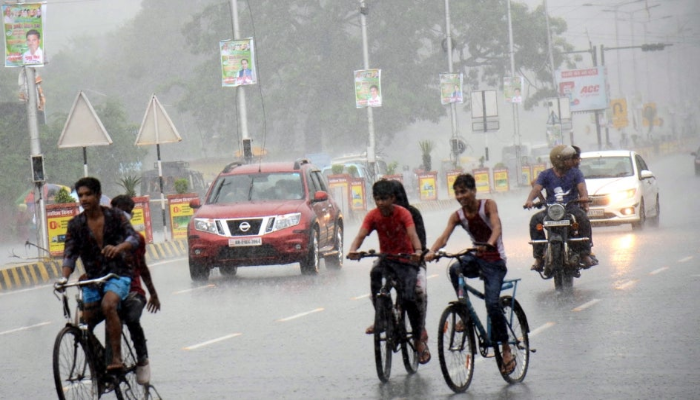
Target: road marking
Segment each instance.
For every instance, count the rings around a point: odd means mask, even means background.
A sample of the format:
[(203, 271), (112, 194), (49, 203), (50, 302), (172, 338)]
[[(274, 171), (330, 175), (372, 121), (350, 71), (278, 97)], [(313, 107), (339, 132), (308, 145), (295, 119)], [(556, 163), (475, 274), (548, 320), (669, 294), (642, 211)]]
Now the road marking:
[(205, 285), (189, 289), (180, 290), (172, 293), (176, 295), (178, 294), (181, 294), (194, 291), (197, 290), (215, 287), (217, 286), (214, 284), (207, 284), (209, 285)]
[(354, 297), (351, 298), (351, 300), (356, 300), (360, 299), (367, 298), (371, 295), (369, 293), (367, 294), (361, 295)]
[(649, 275), (654, 275), (666, 270), (670, 268), (668, 267), (664, 267), (660, 268), (650, 272)]
[(298, 314), (288, 317), (280, 319), (279, 319), (275, 322), (284, 322), (298, 318), (314, 313), (322, 311), (324, 311), (324, 308), (318, 308), (311, 311), (306, 312)]
[(677, 261), (680, 263), (683, 263), (689, 261), (693, 259), (693, 256), (689, 256), (684, 258), (683, 258)]
[(10, 334), (13, 333), (27, 330), (51, 324), (51, 322), (43, 322), (41, 323), (29, 326), (23, 327), (18, 328), (2, 332), (0, 332), (0, 335)]
[(430, 279), (441, 276), (438, 274), (433, 274), (429, 276), (428, 275), (427, 279)]
[(584, 304), (573, 309), (572, 311), (576, 312), (581, 311), (595, 304), (601, 300), (598, 299), (594, 299)]
[(625, 289), (637, 283), (638, 280), (630, 280), (616, 287), (616, 289), (621, 290)]
[(187, 259), (186, 257), (182, 257), (180, 258), (174, 258), (166, 260), (164, 260), (156, 262), (149, 263), (148, 266), (149, 268), (166, 264), (178, 261), (183, 261)]
[(183, 348), (183, 350), (192, 350), (209, 345), (215, 343), (235, 337), (240, 336), (243, 334), (241, 333), (234, 333), (229, 335), (228, 335), (218, 338), (197, 344)]
[(532, 337), (536, 335), (549, 328), (550, 328), (556, 324), (555, 322), (547, 322), (547, 323), (537, 328), (529, 333), (529, 337)]
[(36, 290), (41, 289), (54, 286), (52, 285), (54, 284), (47, 284), (49, 285), (44, 285), (36, 286), (19, 290), (15, 290), (7, 292), (0, 292), (0, 296), (13, 295)]

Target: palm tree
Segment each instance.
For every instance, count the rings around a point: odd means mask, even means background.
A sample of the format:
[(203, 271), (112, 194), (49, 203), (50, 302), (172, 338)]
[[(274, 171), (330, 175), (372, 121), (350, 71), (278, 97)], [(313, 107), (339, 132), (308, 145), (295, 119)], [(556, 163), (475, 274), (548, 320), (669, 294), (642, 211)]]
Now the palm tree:
[(136, 197), (136, 189), (137, 185), (141, 182), (141, 178), (134, 176), (126, 176), (119, 180), (118, 184), (124, 188), (126, 192), (125, 194), (130, 197)]
[(433, 141), (426, 140), (424, 141), (420, 141), (419, 144), (422, 152), (422, 156), (423, 164), (425, 171), (432, 171), (431, 155), (430, 154), (433, 150), (435, 146)]

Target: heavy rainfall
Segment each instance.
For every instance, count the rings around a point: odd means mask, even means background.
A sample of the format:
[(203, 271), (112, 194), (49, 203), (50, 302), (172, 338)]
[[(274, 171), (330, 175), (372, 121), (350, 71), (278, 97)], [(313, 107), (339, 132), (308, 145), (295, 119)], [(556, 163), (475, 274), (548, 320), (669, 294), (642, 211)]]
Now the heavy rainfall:
[[(502, 225), (509, 279), (519, 279), (517, 299), (527, 315), (530, 351), (526, 379), (513, 384), (503, 380), (495, 357), (476, 354), (472, 384), (460, 398), (585, 399), (700, 398), (697, 373), (699, 318), (693, 305), (700, 282), (698, 235), (700, 231), (700, 120), (698, 113), (700, 78), (700, 2), (696, 0), (351, 0), (341, 1), (135, 0), (49, 0), (43, 3), (3, 3), (5, 66), (0, 74), (0, 311), (1, 372), (11, 384), (0, 385), (0, 399), (75, 397), (76, 390), (54, 377), (54, 340), (66, 323), (52, 285), (60, 276), (67, 222), (79, 212), (74, 184), (85, 175), (100, 179), (104, 203), (124, 193), (137, 202), (132, 224), (148, 238), (146, 258), (163, 309), (155, 315), (144, 311), (141, 321), (147, 338), (153, 398), (425, 399), (450, 398), (455, 395), (445, 382), (438, 340), (446, 325), (439, 324), (443, 309), (456, 298), (444, 259), (427, 263), (427, 345), (433, 358), (413, 375), (405, 371), (398, 352), (388, 382), (378, 380), (373, 337), (364, 331), (374, 320), (369, 284), (372, 261), (344, 259), (368, 212), (375, 208), (371, 184), (383, 178), (401, 180), (411, 204), (421, 211), (429, 249), (459, 206), (451, 185), (459, 172), (474, 174), (478, 198), (495, 200)], [(591, 200), (587, 215), (593, 221), (591, 253), (599, 264), (577, 268), (571, 287), (534, 270), (530, 220), (537, 210), (523, 210), (538, 173), (553, 166), (549, 154), (558, 145), (577, 146), (583, 152), (581, 168)], [(304, 232), (303, 254), (254, 265), (258, 255), (251, 247), (267, 248), (291, 215), (290, 204), (262, 198), (219, 206), (207, 194), (222, 172), (271, 163), (294, 176), (309, 188), (293, 207), (336, 212)], [(229, 244), (218, 254), (244, 252), (249, 263), (205, 265), (201, 229), (191, 225), (199, 212)], [(268, 222), (273, 233), (243, 240), (232, 233), (242, 209)], [(602, 179), (593, 172), (608, 157), (627, 160), (631, 170)], [(445, 249), (454, 253), (473, 246), (469, 237), (458, 228)], [(371, 234), (359, 250), (380, 249), (376, 233)], [(471, 297), (480, 319), (487, 321), (483, 301)], [(104, 342), (103, 323), (94, 332)], [(614, 209), (619, 195), (628, 203)], [(469, 283), (483, 291), (480, 279)], [(103, 398), (118, 398), (109, 389)]]

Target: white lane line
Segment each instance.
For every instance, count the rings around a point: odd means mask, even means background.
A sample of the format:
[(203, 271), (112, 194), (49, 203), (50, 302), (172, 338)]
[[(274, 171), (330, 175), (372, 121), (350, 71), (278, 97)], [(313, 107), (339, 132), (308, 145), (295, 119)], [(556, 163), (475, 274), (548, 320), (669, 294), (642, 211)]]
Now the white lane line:
[(617, 286), (616, 289), (621, 290), (625, 289), (637, 283), (639, 281), (637, 280), (631, 280)]
[(189, 289), (180, 290), (172, 293), (176, 295), (178, 294), (181, 294), (194, 291), (197, 290), (205, 289), (215, 287), (217, 286), (214, 284), (207, 284), (209, 285), (205, 285)]
[(584, 304), (573, 309), (572, 311), (576, 312), (581, 311), (585, 309), (590, 307), (600, 301), (600, 299), (594, 299)]
[(689, 261), (693, 259), (693, 256), (689, 256), (684, 258), (683, 258), (677, 261), (680, 263), (683, 263)]
[(152, 267), (163, 265), (170, 263), (179, 261), (183, 261), (187, 259), (186, 257), (182, 257), (180, 258), (174, 258), (166, 260), (163, 260), (156, 262), (149, 263), (148, 266), (149, 268)]
[(368, 294), (361, 295), (354, 297), (351, 298), (351, 300), (356, 300), (370, 297), (370, 296), (369, 292)]
[(318, 308), (313, 310), (306, 312), (298, 314), (288, 317), (276, 320), (276, 322), (284, 322), (292, 320), (298, 318), (314, 313), (322, 311), (324, 311), (324, 308)]
[(41, 323), (29, 326), (22, 327), (2, 332), (0, 332), (0, 335), (10, 334), (13, 333), (27, 330), (51, 324), (51, 322), (43, 322)]
[(243, 334), (241, 333), (234, 333), (229, 335), (228, 335), (218, 338), (197, 344), (183, 348), (183, 350), (192, 350), (209, 345), (215, 343), (235, 337), (240, 336)]
[(660, 268), (650, 272), (649, 275), (654, 275), (669, 269), (669, 267), (663, 267), (661, 268)]
[(550, 328), (556, 324), (555, 322), (547, 322), (547, 323), (537, 328), (529, 333), (529, 337), (532, 337), (536, 335), (549, 328)]
[(430, 279), (441, 276), (438, 274), (433, 274), (429, 276), (428, 275), (427, 279)]
[(43, 285), (35, 286), (34, 287), (17, 290), (15, 290), (7, 292), (0, 292), (0, 296), (14, 295), (31, 291), (38, 290), (53, 286), (53, 282), (52, 284)]

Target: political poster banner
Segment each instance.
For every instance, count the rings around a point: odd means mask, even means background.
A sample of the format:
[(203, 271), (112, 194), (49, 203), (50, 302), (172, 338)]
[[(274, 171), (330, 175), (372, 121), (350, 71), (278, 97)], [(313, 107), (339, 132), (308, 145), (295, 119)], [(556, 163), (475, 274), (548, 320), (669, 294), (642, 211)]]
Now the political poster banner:
[(570, 70), (556, 70), (556, 79), (560, 96), (569, 98), (571, 112), (577, 112), (603, 110), (608, 109), (609, 99), (609, 91), (606, 70), (604, 66), (599, 66), (593, 68)]
[(443, 105), (454, 103), (463, 103), (463, 74), (457, 74), (441, 73), (439, 77), (440, 79), (441, 103)]
[(222, 87), (235, 87), (245, 85), (257, 84), (257, 76), (255, 64), (254, 45), (253, 37), (239, 40), (224, 40), (219, 42), (220, 48), (222, 75)]
[(522, 90), (524, 86), (524, 78), (521, 76), (517, 76), (515, 77), (504, 77), (504, 83), (503, 87), (504, 95), (506, 103), (522, 103), (523, 99), (522, 94)]
[(44, 23), (46, 12), (46, 3), (14, 3), (14, 4), (2, 4), (3, 26), (5, 45), (5, 67), (21, 67), (27, 65), (39, 67), (45, 65), (44, 48)]
[(358, 70), (354, 71), (355, 96), (356, 104), (356, 108), (373, 107), (382, 107), (381, 78), (381, 69), (368, 69), (366, 70)]
[(68, 222), (75, 216), (79, 214), (78, 203), (61, 203), (59, 204), (46, 204), (46, 217), (47, 229), (49, 240), (49, 252), (51, 256), (58, 257), (62, 256), (64, 251), (65, 245)]
[(198, 198), (196, 194), (189, 193), (191, 194), (181, 194), (167, 195), (168, 206), (170, 215), (171, 235), (173, 240), (182, 239), (187, 239), (187, 226), (194, 212), (194, 211), (189, 205), (190, 201)]

